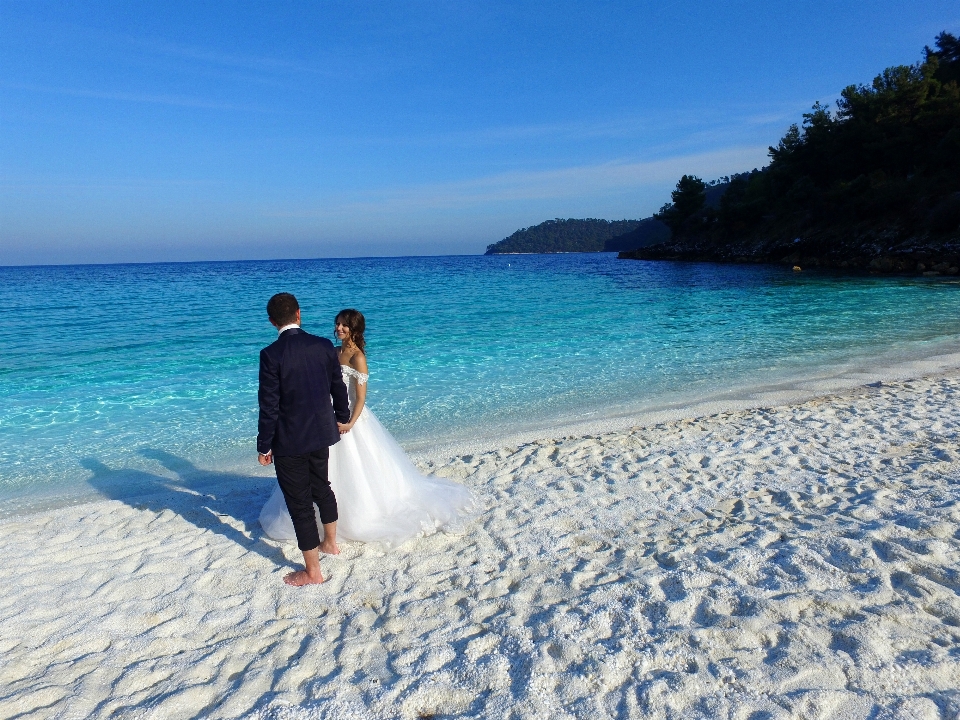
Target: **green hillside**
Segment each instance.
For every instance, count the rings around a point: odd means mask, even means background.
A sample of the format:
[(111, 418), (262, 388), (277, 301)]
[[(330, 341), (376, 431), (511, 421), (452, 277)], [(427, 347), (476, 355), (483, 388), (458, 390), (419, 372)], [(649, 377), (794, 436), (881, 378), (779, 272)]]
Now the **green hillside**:
[(928, 273), (944, 272), (957, 273), (960, 259), (960, 39), (944, 31), (936, 38), (936, 49), (925, 48), (922, 62), (887, 68), (868, 85), (851, 85), (843, 90), (834, 110), (816, 103), (800, 125), (792, 125), (777, 145), (770, 148), (771, 163), (762, 169), (734, 177), (715, 208), (706, 203), (708, 187), (697, 177), (685, 175), (678, 183), (670, 202), (656, 215), (673, 229), (672, 241), (623, 256), (648, 259), (784, 262), (801, 265)]
[(508, 237), (487, 247), (486, 255), (516, 253), (598, 252), (604, 250), (606, 241), (633, 231), (641, 224), (641, 220), (629, 220), (611, 221), (600, 219), (556, 219), (543, 222), (538, 225), (518, 230)]

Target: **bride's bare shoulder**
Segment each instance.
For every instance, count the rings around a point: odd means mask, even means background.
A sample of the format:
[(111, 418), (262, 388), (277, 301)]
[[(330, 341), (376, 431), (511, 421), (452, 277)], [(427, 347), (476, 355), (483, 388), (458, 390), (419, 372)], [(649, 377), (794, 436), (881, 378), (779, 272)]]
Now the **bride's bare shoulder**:
[(349, 358), (348, 362), (349, 366), (361, 373), (368, 374), (368, 367), (365, 355), (362, 351), (358, 350)]

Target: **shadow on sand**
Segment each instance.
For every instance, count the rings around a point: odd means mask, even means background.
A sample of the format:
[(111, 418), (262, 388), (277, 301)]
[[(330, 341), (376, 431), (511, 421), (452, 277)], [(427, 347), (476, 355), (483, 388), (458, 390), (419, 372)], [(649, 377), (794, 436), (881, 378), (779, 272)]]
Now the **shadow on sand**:
[(85, 458), (79, 463), (93, 474), (87, 482), (104, 497), (123, 502), (131, 507), (156, 512), (172, 511), (198, 528), (218, 534), (234, 542), (250, 552), (254, 552), (276, 564), (293, 567), (279, 548), (264, 542), (265, 535), (258, 521), (260, 511), (272, 491), (276, 481), (269, 478), (201, 470), (187, 460), (160, 449), (146, 448), (139, 452), (143, 457), (156, 461), (177, 477), (172, 478), (134, 469), (113, 469), (94, 458)]

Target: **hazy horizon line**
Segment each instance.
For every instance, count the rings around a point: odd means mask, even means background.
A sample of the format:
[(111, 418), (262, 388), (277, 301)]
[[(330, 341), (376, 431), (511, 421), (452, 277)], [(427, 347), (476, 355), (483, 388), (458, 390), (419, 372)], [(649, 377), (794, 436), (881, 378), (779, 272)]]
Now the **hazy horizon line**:
[[(302, 262), (332, 260), (362, 260), (467, 257), (485, 257), (487, 252), (478, 253), (449, 253), (427, 254), (377, 255), (271, 258), (220, 259), (212, 260), (176, 260), (125, 262), (52, 263), (14, 264), (0, 264), (0, 270), (84, 267), (109, 267), (132, 266), (165, 265), (261, 263), (268, 262)], [(575, 251), (532, 253), (495, 253), (492, 255), (535, 255), (598, 254), (617, 251), (597, 250), (599, 251)]]

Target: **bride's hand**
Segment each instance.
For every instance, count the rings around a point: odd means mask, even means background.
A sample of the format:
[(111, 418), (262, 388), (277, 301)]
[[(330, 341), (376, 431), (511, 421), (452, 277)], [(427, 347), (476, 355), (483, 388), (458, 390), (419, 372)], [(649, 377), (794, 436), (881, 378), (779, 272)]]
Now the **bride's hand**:
[(340, 434), (342, 435), (350, 431), (352, 424), (350, 423), (342, 424), (344, 423), (337, 423)]

